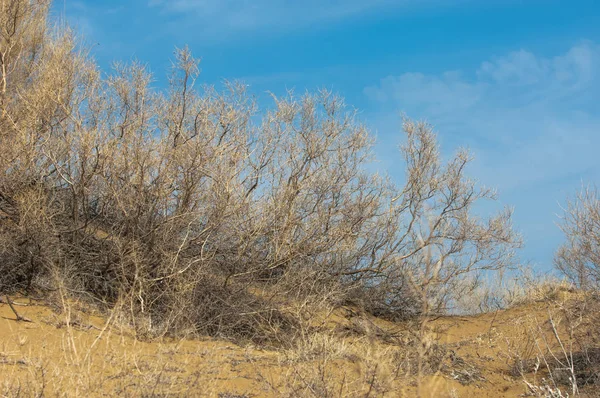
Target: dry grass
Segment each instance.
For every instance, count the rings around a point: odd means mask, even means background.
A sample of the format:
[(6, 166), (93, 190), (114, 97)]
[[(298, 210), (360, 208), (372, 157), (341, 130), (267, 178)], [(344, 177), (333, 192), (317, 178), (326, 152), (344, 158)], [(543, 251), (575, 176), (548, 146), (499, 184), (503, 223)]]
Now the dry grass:
[(521, 323), (523, 338), (519, 343), (508, 344), (508, 350), (514, 362), (511, 371), (514, 376), (521, 377), (528, 388), (530, 394), (537, 396), (550, 396), (555, 397), (588, 395), (599, 388), (600, 376), (599, 334), (596, 326), (600, 318), (600, 303), (595, 295), (579, 291), (568, 294), (563, 290), (554, 301), (545, 301), (546, 307), (544, 312), (529, 314)]
[[(135, 331), (119, 323), (117, 317), (99, 317), (70, 303), (61, 311), (36, 304), (19, 306), (18, 311), (32, 319), (32, 323), (17, 322), (8, 305), (0, 305), (0, 375), (0, 393), (6, 396), (118, 396), (299, 397), (466, 397), (470, 396), (511, 397), (520, 395), (557, 396), (573, 395), (569, 375), (574, 374), (577, 379), (577, 396), (592, 396), (596, 387), (598, 371), (597, 352), (598, 342), (591, 314), (597, 314), (598, 301), (592, 297), (585, 302), (580, 294), (566, 291), (556, 300), (531, 302), (511, 309), (473, 316), (451, 316), (430, 320), (423, 341), (414, 323), (386, 321), (346, 308), (320, 312), (318, 324), (305, 324), (290, 346), (267, 350), (251, 345), (242, 346), (214, 339), (189, 339), (140, 341), (135, 338)], [(419, 352), (423, 353), (421, 372), (419, 374)], [(26, 299), (14, 299), (18, 304), (29, 304)], [(574, 373), (565, 372), (570, 363)]]

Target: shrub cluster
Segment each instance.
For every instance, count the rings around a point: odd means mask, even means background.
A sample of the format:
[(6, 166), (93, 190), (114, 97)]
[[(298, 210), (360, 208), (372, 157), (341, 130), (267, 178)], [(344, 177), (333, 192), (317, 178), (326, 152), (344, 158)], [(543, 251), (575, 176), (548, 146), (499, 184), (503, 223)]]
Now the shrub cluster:
[(471, 210), (480, 199), (495, 199), (495, 192), (478, 186), (464, 175), (471, 156), (464, 149), (444, 163), (431, 125), (404, 121), (405, 140), (398, 156), (405, 169), (405, 183), (400, 186), (371, 170), (373, 137), (340, 98), (328, 92), (274, 98), (272, 107), (261, 110), (244, 85), (229, 83), (220, 89), (198, 85), (199, 65), (187, 49), (177, 50), (167, 88), (157, 89), (147, 68), (139, 63), (119, 64), (106, 76), (77, 43), (71, 30), (51, 26), (48, 0), (6, 0), (0, 10), (0, 291), (62, 288), (109, 308), (126, 302), (132, 323), (153, 333), (168, 333), (191, 329), (205, 333), (258, 337), (292, 326), (283, 310), (286, 300), (313, 297), (333, 303), (352, 302), (376, 314), (396, 318), (420, 313), (440, 312), (473, 285), (463, 283), (465, 277), (510, 266), (519, 239), (511, 230), (509, 209), (489, 218), (478, 218)]

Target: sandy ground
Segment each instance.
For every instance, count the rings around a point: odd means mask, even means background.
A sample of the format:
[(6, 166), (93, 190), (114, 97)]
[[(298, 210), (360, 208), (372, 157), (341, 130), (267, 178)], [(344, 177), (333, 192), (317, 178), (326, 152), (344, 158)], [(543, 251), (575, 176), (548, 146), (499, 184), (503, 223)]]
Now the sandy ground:
[[(548, 315), (558, 316), (556, 304), (537, 303), (478, 316), (441, 318), (431, 321), (427, 345), (438, 347), (443, 358), (435, 370), (419, 379), (406, 370), (414, 359), (414, 346), (409, 344), (408, 326), (366, 317), (348, 316), (346, 310), (330, 314), (318, 339), (311, 335), (303, 349), (292, 351), (267, 351), (250, 345), (240, 346), (230, 342), (211, 339), (143, 342), (135, 339), (126, 329), (113, 326), (109, 319), (80, 312), (60, 313), (47, 306), (18, 297), (16, 310), (33, 322), (17, 321), (8, 305), (0, 303), (0, 393), (4, 396), (147, 396), (203, 396), (220, 398), (298, 396), (361, 396), (414, 397), (419, 392), (422, 397), (518, 397), (531, 393), (524, 380), (534, 385), (541, 385), (548, 379), (544, 364), (535, 363), (545, 349), (557, 346)], [(517, 371), (520, 358), (527, 364), (524, 377)], [(567, 342), (568, 332), (560, 323), (557, 328)], [(593, 396), (593, 389), (587, 388), (588, 396)]]

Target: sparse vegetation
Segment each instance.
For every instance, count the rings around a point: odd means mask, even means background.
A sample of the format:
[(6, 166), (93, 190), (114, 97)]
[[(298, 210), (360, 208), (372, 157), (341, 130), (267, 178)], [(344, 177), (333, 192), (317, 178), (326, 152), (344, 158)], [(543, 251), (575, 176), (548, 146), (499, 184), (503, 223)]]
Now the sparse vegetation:
[(578, 194), (575, 199), (568, 202), (560, 226), (566, 237), (566, 243), (559, 248), (555, 256), (555, 263), (558, 269), (573, 283), (583, 290), (598, 290), (600, 286), (600, 200), (597, 189), (592, 187), (586, 187)]
[[(508, 272), (516, 266), (515, 253), (522, 241), (512, 228), (510, 208), (486, 218), (473, 212), (479, 201), (496, 200), (496, 193), (466, 177), (471, 155), (462, 149), (445, 162), (431, 125), (405, 119), (399, 157), (406, 173), (403, 186), (369, 169), (374, 138), (342, 99), (328, 91), (272, 98), (272, 108), (261, 109), (243, 84), (225, 83), (223, 88), (200, 86), (198, 62), (187, 48), (176, 50), (167, 89), (156, 88), (145, 64), (116, 64), (108, 75), (101, 71), (70, 30), (51, 24), (48, 0), (4, 0), (0, 7), (0, 294), (6, 294), (7, 319), (16, 320), (15, 332), (1, 333), (0, 367), (11, 370), (9, 378), (0, 377), (2, 396), (87, 396), (101, 392), (123, 396), (190, 396), (250, 397), (253, 390), (272, 396), (347, 397), (458, 395), (461, 388), (478, 388), (490, 378), (485, 364), (505, 361), (504, 374), (514, 384), (522, 379), (531, 395), (554, 396), (578, 395), (599, 382), (599, 341), (593, 325), (598, 319), (598, 252), (600, 212), (596, 191), (588, 190), (568, 207), (562, 226), (568, 241), (556, 254), (556, 265), (577, 288), (552, 278), (543, 281), (524, 270), (512, 284), (497, 288), (482, 283), (484, 277)], [(507, 315), (497, 313), (518, 306), (531, 306), (539, 316), (539, 304), (554, 306), (546, 321), (537, 318), (523, 320), (522, 335), (515, 335)], [(30, 321), (55, 338), (60, 350), (29, 342), (21, 321)], [(464, 337), (451, 334), (457, 314), (484, 313)], [(243, 374), (249, 383), (230, 390), (218, 379), (226, 372)], [(189, 339), (222, 338), (245, 345), (209, 347)], [(225, 363), (218, 349), (235, 351)], [(31, 314), (30, 308), (45, 308), (43, 317)], [(43, 299), (53, 313), (30, 298)], [(228, 369), (215, 370), (210, 361)], [(149, 351), (136, 353), (137, 345)]]
[(460, 282), (483, 271), (503, 269), (511, 265), (513, 251), (520, 243), (511, 229), (509, 210), (489, 219), (478, 219), (470, 210), (479, 199), (495, 199), (493, 191), (478, 188), (464, 173), (471, 156), (462, 150), (445, 165), (441, 160), (435, 135), (429, 125), (405, 121), (406, 143), (400, 149), (407, 169), (405, 186), (399, 189), (388, 179), (367, 171), (373, 139), (339, 97), (326, 92), (274, 99), (275, 108), (261, 112), (242, 86), (228, 83), (223, 90), (197, 86), (198, 62), (187, 49), (177, 50), (167, 91), (152, 89), (152, 78), (142, 64), (117, 65), (107, 78), (77, 45), (71, 32), (47, 26), (48, 1), (11, 0), (3, 7), (2, 148), (0, 192), (2, 216), (2, 289), (6, 291), (60, 290), (108, 309), (122, 307), (124, 316), (142, 336), (156, 336), (194, 330), (201, 334), (266, 341), (291, 330), (295, 321), (285, 314), (286, 299), (327, 301), (330, 305), (351, 302), (374, 314), (397, 320), (419, 314), (441, 314), (449, 303), (476, 286)]

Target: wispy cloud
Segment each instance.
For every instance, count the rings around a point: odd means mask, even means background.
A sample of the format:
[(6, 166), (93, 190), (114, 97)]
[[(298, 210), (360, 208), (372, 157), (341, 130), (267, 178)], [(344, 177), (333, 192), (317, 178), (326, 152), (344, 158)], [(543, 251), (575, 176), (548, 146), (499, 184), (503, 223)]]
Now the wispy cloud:
[(446, 149), (459, 145), (470, 146), (477, 159), (469, 172), (484, 183), (498, 188), (503, 199), (516, 207), (517, 225), (524, 233), (531, 253), (547, 253), (542, 262), (548, 267), (553, 250), (562, 236), (554, 224), (559, 209), (557, 204), (579, 187), (582, 181), (591, 183), (600, 181), (600, 164), (597, 159), (600, 146), (600, 46), (592, 42), (583, 42), (556, 56), (541, 56), (525, 50), (517, 51), (485, 61), (472, 70), (450, 71), (440, 74), (404, 73), (384, 78), (377, 84), (363, 90), (377, 110), (371, 119), (384, 121), (376, 124), (381, 137), (383, 151), (390, 146), (389, 123), (399, 110), (405, 112), (408, 116), (427, 120), (435, 126)]
[[(403, 7), (420, 5), (433, 2), (433, 0), (312, 0), (292, 1), (270, 0), (149, 0), (148, 4), (152, 7), (156, 7), (167, 13), (176, 14), (182, 14), (194, 18), (200, 29), (208, 27), (241, 31), (254, 30), (264, 28), (292, 28), (298, 26), (304, 26), (316, 23), (339, 20), (357, 15), (389, 9)], [(436, 0), (436, 2), (450, 2), (450, 0)]]
[(540, 57), (528, 51), (521, 50), (484, 62), (473, 72), (451, 71), (436, 75), (409, 73), (386, 77), (377, 84), (366, 88), (365, 94), (385, 112), (401, 110), (414, 117), (425, 118), (435, 124), (451, 143), (461, 143), (473, 147), (480, 158), (480, 174), (490, 173), (502, 189), (514, 189), (525, 183), (541, 182), (598, 167), (596, 149), (600, 144), (600, 46), (590, 42), (585, 42), (572, 47), (563, 54), (552, 57)]

